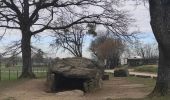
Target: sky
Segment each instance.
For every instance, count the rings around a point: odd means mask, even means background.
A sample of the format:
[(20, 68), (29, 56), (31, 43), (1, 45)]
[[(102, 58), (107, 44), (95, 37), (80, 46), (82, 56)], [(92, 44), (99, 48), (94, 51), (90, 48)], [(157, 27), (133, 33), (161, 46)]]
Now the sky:
[(150, 24), (150, 20), (149, 7), (150, 6), (146, 5), (143, 4), (135, 6), (135, 3), (133, 1), (129, 1), (131, 2), (128, 2), (126, 6), (125, 5), (124, 9), (128, 10), (133, 19), (135, 19), (136, 20), (134, 24), (135, 27), (130, 27), (130, 31), (131, 29), (132, 31), (137, 29), (138, 31), (139, 29), (140, 34), (139, 32), (138, 36), (140, 39), (142, 41), (147, 43), (148, 42), (154, 42), (155, 40)]
[[(138, 34), (139, 39), (144, 42), (147, 43), (154, 42), (155, 40), (150, 24), (150, 19), (149, 10), (147, 5), (142, 5), (144, 4), (138, 5), (136, 6), (134, 2), (130, 1), (129, 1), (124, 5), (122, 5), (121, 9), (127, 10), (133, 19), (135, 19), (135, 21), (132, 26), (129, 27), (129, 30), (132, 32), (137, 30), (141, 33)], [(41, 35), (41, 39), (40, 37), (38, 41), (38, 39), (32, 38), (33, 45), (36, 47), (41, 49), (49, 55), (46, 56), (51, 57), (61, 57), (59, 58), (71, 57), (71, 54), (67, 53), (69, 52), (64, 52), (60, 50), (58, 51), (49, 47), (49, 44), (55, 39), (49, 36), (44, 33), (41, 34)], [(3, 38), (0, 42), (0, 51), (2, 52), (4, 47), (9, 44), (13, 41), (19, 40), (21, 39), (21, 35), (19, 34), (12, 34), (14, 33), (10, 31), (8, 35)], [(92, 36), (86, 36), (85, 39), (83, 50), (83, 56), (89, 58), (91, 58), (91, 54), (88, 49), (91, 42), (93, 38)], [(1, 30), (0, 30), (1, 33), (3, 31)]]

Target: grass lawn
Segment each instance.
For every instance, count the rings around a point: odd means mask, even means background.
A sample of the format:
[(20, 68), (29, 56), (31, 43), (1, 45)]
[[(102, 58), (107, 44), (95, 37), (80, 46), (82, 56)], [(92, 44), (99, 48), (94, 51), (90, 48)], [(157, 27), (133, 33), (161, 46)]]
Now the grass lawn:
[(157, 65), (142, 65), (144, 66), (131, 67), (132, 68), (133, 68), (135, 72), (142, 72), (153, 73), (157, 73), (158, 68)]
[[(1, 81), (10, 80), (14, 80), (18, 79), (18, 78), (21, 74), (21, 70), (22, 72), (21, 68), (1, 68), (0, 75), (0, 79)], [(41, 67), (43, 68), (33, 68), (33, 71), (37, 78), (42, 78), (46, 77), (47, 72), (47, 68), (45, 67)]]
[(130, 82), (137, 84), (144, 84), (146, 88), (142, 88), (143, 91), (149, 91), (149, 92), (153, 90), (154, 86), (155, 86), (156, 80), (150, 78), (146, 78), (134, 77), (129, 77), (126, 79)]

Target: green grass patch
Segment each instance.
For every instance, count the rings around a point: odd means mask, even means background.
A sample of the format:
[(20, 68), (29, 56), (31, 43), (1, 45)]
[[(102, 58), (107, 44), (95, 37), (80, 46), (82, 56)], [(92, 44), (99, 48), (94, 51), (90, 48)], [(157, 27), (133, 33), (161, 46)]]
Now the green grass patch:
[(146, 88), (142, 88), (143, 91), (146, 91), (151, 92), (153, 90), (156, 83), (156, 80), (150, 78), (146, 78), (132, 77), (127, 77), (127, 80), (132, 83), (139, 84), (144, 84)]
[[(2, 68), (0, 72), (0, 81), (11, 80), (17, 80), (21, 74), (22, 70), (21, 68)], [(47, 67), (42, 67), (40, 68), (33, 68), (33, 71), (37, 78), (45, 78), (47, 74)]]
[(8, 80), (14, 80), (18, 79), (19, 76), (21, 72), (13, 71), (1, 71), (1, 81)]
[(47, 71), (45, 70), (40, 70), (38, 71), (33, 71), (37, 78), (46, 78), (47, 76)]
[(13, 97), (8, 97), (3, 100), (18, 100)]
[(156, 66), (152, 65), (142, 65), (144, 66), (140, 66), (133, 68), (135, 72), (144, 72), (153, 73), (157, 73), (158, 69), (159, 68), (155, 65)]

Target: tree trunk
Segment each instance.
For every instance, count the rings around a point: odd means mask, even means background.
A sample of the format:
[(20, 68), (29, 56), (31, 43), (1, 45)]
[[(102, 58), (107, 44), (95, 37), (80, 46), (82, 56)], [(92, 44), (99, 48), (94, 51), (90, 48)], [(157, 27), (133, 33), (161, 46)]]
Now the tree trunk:
[(170, 5), (169, 0), (149, 0), (150, 7), (151, 23), (152, 29), (156, 39), (158, 43), (159, 49), (159, 57), (158, 72), (158, 76), (155, 88), (151, 94), (153, 96), (160, 96), (169, 95), (170, 93), (170, 52), (169, 54), (170, 48), (170, 13)]
[(167, 53), (170, 53), (166, 51), (169, 50), (170, 50), (169, 46), (165, 51), (164, 49), (166, 48), (162, 48), (160, 45), (159, 47), (159, 57), (158, 72), (158, 76), (155, 88), (152, 94), (155, 95), (159, 96), (163, 96), (168, 94), (169, 96), (170, 92), (170, 54)]
[(32, 69), (31, 54), (31, 44), (30, 46), (31, 40), (31, 35), (28, 34), (30, 34), (29, 31), (28, 32), (24, 32), (24, 34), (22, 34), (21, 46), (22, 54), (23, 65), (22, 69), (22, 73), (20, 77), (21, 78), (35, 78), (35, 76), (33, 72), (32, 73)]

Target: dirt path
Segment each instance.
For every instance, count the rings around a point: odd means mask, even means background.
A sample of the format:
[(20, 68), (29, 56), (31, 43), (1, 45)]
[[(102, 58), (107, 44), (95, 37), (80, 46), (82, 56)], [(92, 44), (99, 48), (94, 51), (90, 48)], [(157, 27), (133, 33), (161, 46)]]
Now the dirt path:
[[(135, 76), (139, 75), (144, 76), (149, 76), (153, 78), (153, 77), (157, 77), (157, 74), (144, 72), (135, 72), (134, 69), (128, 69), (129, 71), (130, 76), (131, 75), (135, 75)], [(106, 73), (114, 73), (114, 70), (105, 70)]]
[(122, 78), (114, 78), (108, 81), (104, 81), (103, 86), (103, 88), (93, 93), (85, 94), (85, 96), (81, 97), (64, 96), (60, 97), (55, 95), (57, 94), (53, 93), (47, 93), (43, 90), (45, 90), (45, 84), (44, 86), (45, 81), (41, 79), (35, 80), (31, 80), (27, 81), (22, 84), (9, 89), (7, 89), (0, 94), (0, 100), (105, 100), (108, 98), (141, 98), (147, 95), (148, 93), (140, 90), (145, 87), (143, 84), (133, 84), (127, 81), (126, 79)]
[(150, 73), (140, 72), (132, 72), (128, 73), (131, 75), (135, 75), (135, 76), (139, 75), (144, 76), (157, 77), (157, 74)]

